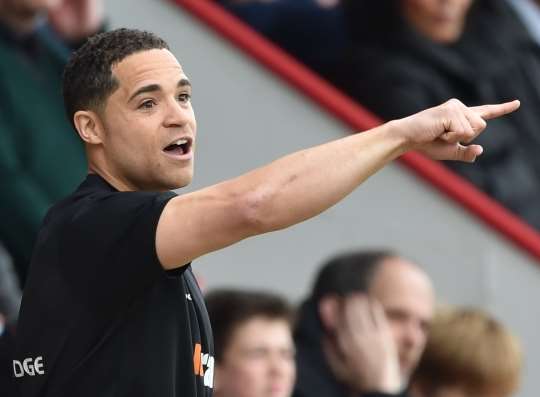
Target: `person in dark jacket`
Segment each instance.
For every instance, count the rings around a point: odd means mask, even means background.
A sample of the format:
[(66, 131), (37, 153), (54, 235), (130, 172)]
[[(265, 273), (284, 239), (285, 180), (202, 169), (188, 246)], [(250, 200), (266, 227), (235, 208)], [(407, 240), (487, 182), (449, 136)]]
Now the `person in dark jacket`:
[(12, 257), (18, 274), (23, 282), (39, 227), (46, 212), (53, 203), (73, 190), (87, 171), (83, 148), (77, 136), (73, 131), (65, 115), (61, 93), (61, 81), (62, 71), (73, 48), (77, 48), (87, 36), (100, 30), (103, 25), (103, 0), (0, 0), (0, 88), (2, 92), (0, 99), (0, 217), (0, 238)]
[(14, 344), (14, 332), (20, 304), (21, 294), (12, 266), (11, 259), (0, 242), (0, 394), (3, 396), (15, 396), (15, 384), (11, 375), (12, 367), (12, 360)]
[(540, 117), (540, 51), (524, 27), (511, 17), (506, 3), (498, 0), (455, 0), (442, 2), (438, 0), (394, 0), (382, 2), (360, 2), (348, 0), (344, 2), (352, 45), (347, 54), (341, 79), (335, 82), (362, 104), (384, 119), (400, 117), (435, 103), (457, 96), (470, 105), (486, 102), (496, 102), (504, 98), (519, 97), (524, 105), (519, 113), (490, 125), (488, 134), (481, 138), (487, 154), (477, 162), (477, 167), (466, 169), (458, 164), (449, 166), (540, 230), (540, 162), (536, 153), (540, 148), (540, 135), (537, 131)]
[(318, 274), (310, 297), (304, 302), (299, 311), (295, 333), (297, 352), (297, 382), (293, 397), (346, 397), (405, 396), (409, 376), (416, 366), (426, 343), (428, 327), (433, 314), (434, 296), (430, 280), (419, 267), (389, 251), (374, 251), (351, 252), (337, 256), (325, 264)]
[(238, 17), (303, 63), (318, 73), (328, 77), (334, 74), (336, 65), (346, 47), (346, 34), (343, 10), (340, 0), (219, 0), (219, 2)]

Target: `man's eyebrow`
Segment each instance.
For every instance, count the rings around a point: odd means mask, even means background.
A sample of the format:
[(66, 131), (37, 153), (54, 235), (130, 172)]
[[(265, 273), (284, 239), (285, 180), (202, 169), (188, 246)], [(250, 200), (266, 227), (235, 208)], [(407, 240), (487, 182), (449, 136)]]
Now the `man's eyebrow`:
[(187, 86), (191, 87), (191, 84), (189, 80), (185, 78), (184, 78), (180, 80), (177, 85), (178, 88), (182, 87)]
[(159, 91), (161, 90), (161, 86), (157, 84), (149, 84), (151, 85), (144, 86), (140, 88), (129, 98), (128, 102), (129, 102), (135, 98), (137, 96), (144, 93)]
[[(156, 84), (149, 84), (151, 85), (144, 86), (140, 88), (129, 98), (128, 103), (132, 100), (137, 96), (144, 93), (159, 91), (162, 89), (160, 85)], [(191, 87), (191, 84), (189, 80), (185, 78), (182, 78), (177, 84), (178, 88), (187, 86)]]

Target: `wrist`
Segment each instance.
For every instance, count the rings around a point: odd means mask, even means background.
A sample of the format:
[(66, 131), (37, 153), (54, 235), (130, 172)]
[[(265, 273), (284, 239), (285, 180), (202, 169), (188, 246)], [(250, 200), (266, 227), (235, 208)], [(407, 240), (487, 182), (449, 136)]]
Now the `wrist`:
[(402, 390), (401, 379), (398, 377), (390, 375), (384, 376), (378, 376), (371, 379), (362, 379), (362, 377), (357, 377), (349, 380), (349, 387), (364, 396), (364, 393), (378, 395), (378, 394), (385, 395), (393, 395), (398, 394)]
[(401, 381), (398, 377), (392, 376), (390, 376), (382, 382), (381, 386), (378, 390), (378, 391), (389, 394), (396, 394), (400, 392), (401, 390)]
[(392, 120), (382, 125), (382, 129), (381, 134), (383, 134), (386, 140), (388, 140), (392, 145), (394, 149), (394, 157), (396, 158), (400, 156), (413, 149), (413, 144), (408, 137), (408, 133), (406, 123), (404, 119), (398, 119), (396, 120)]

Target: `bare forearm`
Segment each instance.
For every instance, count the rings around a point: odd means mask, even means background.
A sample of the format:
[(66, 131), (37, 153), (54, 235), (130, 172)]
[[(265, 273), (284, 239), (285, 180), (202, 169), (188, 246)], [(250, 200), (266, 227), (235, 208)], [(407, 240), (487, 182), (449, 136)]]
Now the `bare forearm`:
[(255, 233), (262, 233), (283, 228), (312, 217), (332, 206), (349, 194), (367, 178), (403, 152), (404, 144), (393, 132), (394, 123), (388, 123), (375, 129), (294, 153), (236, 179), (230, 182), (240, 184), (242, 188), (248, 190), (246, 202), (248, 212), (254, 221)]

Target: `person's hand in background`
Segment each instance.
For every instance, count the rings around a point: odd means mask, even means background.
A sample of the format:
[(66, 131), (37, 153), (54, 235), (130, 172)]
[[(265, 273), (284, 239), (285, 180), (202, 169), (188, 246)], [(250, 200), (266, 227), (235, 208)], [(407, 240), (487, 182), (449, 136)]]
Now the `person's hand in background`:
[(382, 307), (377, 301), (361, 293), (350, 295), (344, 299), (340, 320), (335, 333), (336, 349), (327, 349), (329, 363), (335, 375), (342, 380), (344, 384), (352, 385), (354, 392), (374, 392), (397, 393), (401, 388), (401, 381), (398, 356), (396, 348), (386, 316)]

